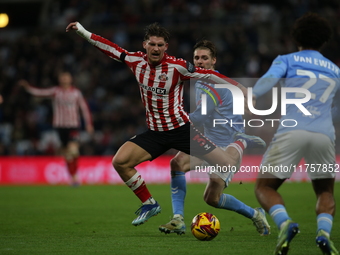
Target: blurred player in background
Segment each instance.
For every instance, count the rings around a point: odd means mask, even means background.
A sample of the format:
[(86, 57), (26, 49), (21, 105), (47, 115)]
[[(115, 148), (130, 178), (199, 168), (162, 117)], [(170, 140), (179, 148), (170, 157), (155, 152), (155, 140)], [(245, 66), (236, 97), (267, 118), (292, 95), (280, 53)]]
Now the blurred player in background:
[[(204, 126), (204, 135), (224, 151), (232, 144), (238, 133), (243, 133), (244, 131), (242, 115), (233, 115), (233, 100), (231, 92), (227, 89), (215, 88), (214, 84), (209, 83), (199, 80), (195, 83), (196, 95), (196, 102), (197, 108), (189, 116), (193, 124), (197, 127)], [(252, 208), (237, 199), (234, 196), (222, 193), (232, 179), (235, 173), (231, 171), (223, 173), (209, 173), (212, 175), (216, 175), (215, 178), (210, 178), (207, 185), (204, 195), (204, 199), (206, 203), (214, 207), (234, 211), (252, 220), (258, 231), (261, 235), (268, 235), (270, 232), (270, 227), (265, 217), (265, 211), (261, 208)], [(159, 226), (160, 231), (166, 233), (174, 233), (181, 234), (185, 233), (186, 228), (184, 220), (184, 202), (186, 194), (186, 180), (185, 173), (193, 169), (191, 166), (201, 165), (204, 163), (201, 159), (188, 155), (183, 152), (179, 152), (170, 162), (171, 170), (171, 193), (173, 213), (173, 217), (169, 223)], [(203, 40), (196, 43), (194, 47), (194, 56), (193, 61), (195, 66), (211, 70), (215, 70), (216, 56), (216, 47), (211, 41)], [(239, 124), (230, 125), (228, 124), (213, 126), (213, 119), (225, 119)], [(205, 94), (207, 99), (207, 106), (206, 115), (201, 115), (201, 102), (202, 94)], [(237, 166), (240, 165), (242, 157), (240, 157)]]
[(168, 47), (169, 32), (156, 22), (146, 27), (143, 45), (146, 52), (129, 52), (110, 41), (88, 31), (78, 22), (73, 22), (67, 26), (66, 31), (75, 30), (81, 36), (114, 60), (125, 63), (131, 70), (135, 76), (138, 83), (142, 100), (146, 109), (146, 120), (148, 127), (147, 131), (132, 138), (121, 146), (113, 159), (113, 165), (121, 178), (142, 202), (142, 206), (136, 211), (137, 218), (131, 222), (136, 226), (144, 223), (151, 217), (157, 215), (162, 209), (151, 195), (142, 177), (134, 167), (145, 161), (154, 159), (161, 155), (171, 148), (200, 157), (210, 163), (222, 166), (236, 165), (245, 147), (265, 147), (265, 142), (258, 137), (246, 136), (235, 142), (233, 147), (228, 148), (226, 152), (217, 147), (203, 135), (190, 123), (189, 118), (183, 107), (183, 82), (192, 78), (206, 78), (215, 83), (231, 84), (237, 86), (246, 94), (246, 90), (242, 85), (231, 79), (214, 71), (197, 68), (192, 64), (182, 59), (178, 59), (165, 53)]
[[(262, 160), (261, 167), (276, 166), (296, 166), (303, 157), (309, 170), (308, 174), (311, 180), (317, 199), (316, 207), (317, 223), (316, 243), (323, 253), (330, 255), (339, 254), (330, 239), (331, 232), (335, 210), (334, 190), (335, 172), (335, 133), (332, 118), (331, 110), (333, 98), (339, 87), (340, 71), (338, 67), (319, 52), (322, 46), (331, 39), (332, 31), (331, 26), (324, 18), (309, 12), (297, 20), (293, 26), (292, 35), (298, 47), (299, 51), (290, 54), (279, 56), (274, 60), (270, 68), (255, 85), (253, 92), (255, 99), (268, 92), (282, 78), (281, 82), (282, 86), (296, 88), (304, 88), (309, 90), (311, 94), (311, 99), (303, 105), (312, 115), (305, 115), (294, 105), (287, 106), (287, 114), (281, 117), (281, 121), (285, 119), (294, 119), (298, 124), (294, 127), (287, 127), (280, 125)], [(262, 206), (272, 217), (279, 230), (279, 234), (275, 254), (287, 254), (290, 242), (299, 231), (299, 225), (288, 216), (283, 199), (277, 191), (286, 179), (290, 178), (295, 168), (291, 167), (292, 172), (284, 172), (260, 173), (256, 182), (255, 191), (258, 201)], [(297, 98), (301, 97), (299, 93), (289, 93), (286, 98)], [(322, 167), (313, 171), (312, 167), (316, 168)]]
[(52, 98), (53, 108), (53, 126), (56, 130), (62, 143), (61, 153), (65, 159), (67, 165), (67, 169), (71, 178), (71, 186), (78, 186), (80, 183), (77, 176), (77, 172), (79, 152), (79, 145), (77, 141), (79, 131), (81, 124), (79, 109), (81, 110), (84, 119), (86, 131), (91, 134), (94, 132), (91, 116), (88, 106), (80, 90), (73, 86), (73, 80), (71, 74), (68, 72), (61, 72), (58, 77), (59, 85), (49, 88), (44, 89), (31, 86), (26, 80), (20, 80), (18, 84), (24, 87), (27, 92), (35, 96)]

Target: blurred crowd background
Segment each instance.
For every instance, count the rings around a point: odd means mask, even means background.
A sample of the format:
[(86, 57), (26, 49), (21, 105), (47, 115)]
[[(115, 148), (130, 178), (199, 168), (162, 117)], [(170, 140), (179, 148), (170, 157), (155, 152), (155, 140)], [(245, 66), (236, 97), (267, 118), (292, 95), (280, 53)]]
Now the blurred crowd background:
[[(340, 67), (340, 2), (336, 0), (283, 0), (279, 1), (215, 0), (210, 1), (154, 0), (46, 0), (42, 1), (18, 0), (0, 0), (0, 12), (7, 12), (10, 16), (10, 24), (5, 28), (0, 28), (0, 93), (5, 100), (0, 106), (0, 155), (53, 155), (57, 154), (58, 141), (51, 125), (52, 111), (51, 100), (33, 97), (16, 85), (19, 79), (24, 78), (37, 87), (46, 88), (57, 84), (57, 74), (63, 70), (71, 71), (76, 86), (81, 90), (87, 101), (91, 110), (96, 131), (92, 137), (81, 131), (81, 154), (86, 155), (113, 155), (122, 144), (132, 136), (146, 129), (144, 108), (141, 102), (138, 87), (133, 75), (125, 65), (112, 60), (96, 49), (85, 40), (74, 33), (66, 33), (65, 28), (70, 22), (79, 21), (87, 30), (100, 35), (116, 43), (129, 51), (143, 51), (142, 44), (145, 26), (156, 21), (167, 28), (171, 34), (168, 53), (177, 57), (192, 61), (192, 48), (198, 39), (210, 39), (217, 45), (218, 53), (216, 69), (228, 76), (244, 82), (246, 86), (251, 86), (253, 81), (265, 73), (277, 55), (293, 52), (296, 48), (290, 37), (290, 28), (296, 19), (308, 11), (316, 12), (327, 18), (334, 27), (334, 35), (332, 40), (321, 52)], [(270, 142), (275, 129), (267, 125), (261, 128), (246, 128), (247, 132), (255, 134)], [(259, 108), (268, 109), (271, 105), (271, 98), (269, 94), (259, 102)], [(340, 136), (340, 125), (336, 123), (337, 136)], [(186, 103), (189, 108), (188, 89), (186, 89)], [(279, 118), (280, 111), (276, 111), (273, 116)], [(340, 153), (340, 144), (337, 143), (337, 153)], [(247, 153), (258, 153), (258, 151), (251, 151)]]

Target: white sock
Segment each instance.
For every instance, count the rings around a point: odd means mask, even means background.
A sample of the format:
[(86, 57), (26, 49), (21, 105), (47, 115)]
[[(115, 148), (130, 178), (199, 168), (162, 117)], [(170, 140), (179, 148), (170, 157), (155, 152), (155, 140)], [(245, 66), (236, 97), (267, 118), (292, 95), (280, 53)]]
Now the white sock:
[(138, 172), (136, 172), (134, 176), (133, 176), (127, 181), (125, 183), (130, 189), (134, 191), (135, 190), (139, 187), (144, 183), (144, 180)]
[(181, 218), (179, 219), (183, 220), (183, 216), (180, 214), (174, 214), (173, 218)]
[(258, 211), (254, 209), (254, 214), (252, 219), (256, 218), (258, 216), (259, 212)]
[(242, 143), (244, 146), (244, 148), (247, 148), (247, 144), (246, 140), (242, 139), (238, 139), (240, 140), (236, 140), (242, 142)]
[(156, 202), (154, 198), (152, 197), (151, 197), (148, 199), (143, 203), (141, 204), (145, 205), (150, 204), (155, 204)]

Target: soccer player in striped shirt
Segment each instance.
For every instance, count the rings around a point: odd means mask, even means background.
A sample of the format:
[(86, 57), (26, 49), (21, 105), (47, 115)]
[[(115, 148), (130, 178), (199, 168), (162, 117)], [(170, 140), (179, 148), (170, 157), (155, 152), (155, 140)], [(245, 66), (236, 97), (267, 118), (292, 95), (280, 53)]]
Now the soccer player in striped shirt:
[(202, 158), (211, 164), (222, 166), (236, 165), (245, 147), (265, 147), (265, 142), (258, 137), (247, 137), (236, 142), (225, 152), (219, 148), (203, 135), (190, 123), (189, 118), (183, 107), (183, 82), (192, 79), (208, 79), (215, 83), (231, 84), (237, 86), (246, 94), (246, 89), (239, 83), (217, 72), (196, 67), (188, 61), (170, 56), (165, 52), (168, 48), (169, 32), (157, 23), (152, 24), (146, 27), (143, 44), (146, 53), (140, 52), (129, 52), (112, 42), (88, 31), (78, 22), (72, 22), (67, 26), (66, 31), (74, 30), (106, 55), (117, 61), (125, 63), (131, 70), (137, 80), (142, 100), (146, 110), (146, 120), (148, 127), (147, 131), (132, 138), (121, 146), (113, 158), (113, 165), (121, 178), (142, 202), (142, 206), (136, 211), (137, 217), (131, 223), (136, 226), (142, 224), (151, 217), (158, 214), (162, 209), (151, 195), (142, 177), (135, 168), (139, 164), (145, 161), (155, 159), (171, 148)]
[(81, 126), (79, 108), (81, 111), (84, 119), (86, 131), (93, 134), (93, 128), (91, 116), (88, 106), (80, 90), (72, 85), (73, 78), (69, 72), (61, 72), (58, 77), (59, 85), (44, 89), (31, 86), (26, 80), (20, 80), (18, 84), (24, 87), (27, 92), (35, 96), (52, 98), (53, 108), (53, 126), (56, 130), (62, 143), (61, 153), (65, 159), (68, 171), (71, 178), (71, 185), (76, 186), (80, 185), (77, 174), (77, 170), (79, 153), (79, 145), (77, 141), (78, 133)]
[[(290, 167), (291, 171), (273, 172), (260, 173), (256, 182), (255, 193), (260, 204), (272, 217), (280, 232), (276, 248), (274, 254), (287, 254), (290, 242), (299, 231), (299, 225), (288, 216), (283, 199), (277, 190), (292, 174), (296, 168), (292, 167), (298, 165), (301, 159), (305, 160), (309, 178), (310, 178), (317, 198), (316, 209), (317, 233), (316, 242), (323, 254), (332, 255), (339, 254), (330, 238), (335, 210), (334, 190), (335, 172), (336, 167), (335, 160), (335, 132), (332, 119), (331, 109), (334, 96), (340, 85), (340, 70), (336, 65), (326, 58), (319, 52), (321, 48), (330, 38), (333, 30), (327, 20), (314, 13), (309, 13), (296, 20), (292, 30), (292, 36), (298, 47), (299, 51), (290, 54), (278, 56), (273, 62), (269, 70), (258, 81), (255, 85), (253, 92), (255, 99), (266, 93), (281, 79), (281, 85), (285, 87), (309, 89), (312, 98), (303, 105), (312, 115), (306, 115), (294, 105), (288, 105), (286, 115), (281, 116), (281, 121), (287, 119), (294, 119), (298, 124), (292, 127), (280, 125), (262, 160), (261, 167), (275, 167), (286, 166)], [(299, 93), (288, 93), (287, 98), (291, 99), (301, 97)]]
[[(198, 79), (195, 85), (196, 95), (196, 102), (197, 108), (189, 115), (191, 120), (195, 126), (204, 128), (204, 135), (224, 151), (233, 143), (237, 135), (244, 132), (243, 120), (242, 115), (233, 115), (233, 100), (231, 92), (225, 89), (217, 88), (212, 84)], [(264, 210), (261, 208), (252, 208), (231, 195), (223, 193), (224, 189), (228, 186), (235, 173), (233, 170), (229, 172), (223, 172), (209, 173), (216, 178), (210, 178), (204, 193), (204, 199), (206, 203), (214, 207), (234, 211), (252, 220), (258, 232), (262, 235), (268, 235), (270, 232), (270, 227), (266, 219)], [(179, 152), (170, 162), (171, 168), (171, 196), (172, 200), (173, 216), (169, 223), (159, 226), (160, 231), (166, 233), (174, 233), (181, 234), (185, 233), (186, 228), (184, 220), (184, 202), (186, 194), (186, 180), (185, 173), (193, 169), (191, 166), (198, 166), (204, 164), (203, 160), (189, 155), (183, 152)], [(194, 57), (193, 61), (195, 66), (211, 70), (215, 70), (216, 57), (217, 57), (215, 45), (211, 41), (203, 40), (196, 43), (194, 47)], [(205, 94), (207, 98), (207, 111), (206, 115), (201, 115), (201, 102), (202, 94)], [(237, 124), (232, 125), (227, 124), (213, 126), (213, 119), (225, 119)], [(242, 159), (240, 156), (238, 164), (240, 164)]]

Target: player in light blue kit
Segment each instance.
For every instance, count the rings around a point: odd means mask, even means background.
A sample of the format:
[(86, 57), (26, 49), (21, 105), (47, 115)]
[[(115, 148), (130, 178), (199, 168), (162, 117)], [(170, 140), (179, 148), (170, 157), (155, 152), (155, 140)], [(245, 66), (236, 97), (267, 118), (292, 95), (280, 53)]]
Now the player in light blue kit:
[[(190, 114), (190, 119), (195, 126), (203, 126), (205, 135), (214, 143), (225, 151), (232, 146), (238, 150), (238, 154), (234, 155), (238, 162), (237, 171), (242, 157), (242, 150), (238, 148), (246, 145), (247, 148), (256, 147), (265, 148), (265, 142), (260, 137), (244, 135), (243, 119), (241, 115), (232, 115), (232, 108), (233, 101), (231, 92), (227, 89), (218, 89), (212, 84), (200, 80), (195, 83), (197, 108), (194, 112)], [(235, 172), (216, 172), (211, 174), (204, 195), (205, 202), (211, 206), (234, 211), (252, 220), (258, 232), (262, 235), (268, 235), (270, 232), (270, 227), (265, 217), (265, 211), (261, 208), (252, 208), (232, 196), (228, 194), (223, 194), (223, 190), (227, 187)], [(171, 184), (173, 212), (173, 218), (169, 223), (159, 226), (160, 232), (183, 234), (186, 229), (184, 221), (184, 201), (186, 193), (186, 182), (185, 173), (193, 169), (191, 166), (198, 166), (202, 165), (203, 161), (180, 151), (171, 161)], [(213, 43), (203, 39), (194, 46), (194, 62), (195, 66), (213, 70), (216, 62), (216, 50)], [(201, 115), (201, 94), (205, 94), (207, 98), (207, 115)], [(228, 124), (213, 126), (213, 119), (227, 119), (239, 124), (232, 125)], [(234, 142), (235, 138), (238, 141)]]
[[(286, 115), (280, 120), (289, 119), (297, 120), (296, 127), (286, 127), (280, 125), (262, 160), (262, 166), (296, 166), (303, 157), (307, 166), (321, 169), (308, 172), (317, 198), (316, 208), (317, 220), (317, 226), (316, 243), (323, 253), (329, 255), (339, 254), (330, 238), (333, 220), (335, 212), (334, 187), (335, 175), (334, 171), (335, 163), (335, 132), (332, 120), (332, 104), (335, 93), (339, 90), (340, 71), (338, 67), (319, 52), (321, 47), (331, 38), (332, 32), (330, 24), (324, 18), (312, 13), (308, 13), (296, 21), (293, 27), (292, 36), (298, 47), (299, 51), (290, 54), (278, 56), (273, 62), (269, 70), (258, 81), (252, 91), (255, 99), (266, 93), (280, 80), (281, 86), (286, 87), (307, 89), (311, 94), (311, 99), (302, 105), (309, 111), (310, 115), (304, 114), (293, 104), (287, 106)], [(277, 191), (281, 184), (292, 175), (294, 167), (291, 172), (283, 172), (260, 173), (257, 179), (255, 189), (256, 196), (260, 204), (272, 217), (279, 230), (278, 242), (274, 254), (287, 254), (290, 242), (299, 231), (299, 225), (288, 216), (283, 199)], [(301, 97), (300, 93), (288, 93), (286, 98), (295, 99)]]

